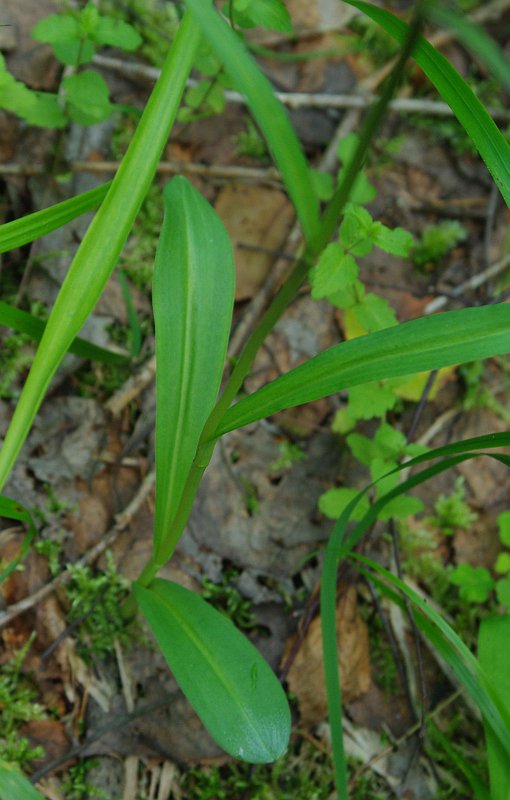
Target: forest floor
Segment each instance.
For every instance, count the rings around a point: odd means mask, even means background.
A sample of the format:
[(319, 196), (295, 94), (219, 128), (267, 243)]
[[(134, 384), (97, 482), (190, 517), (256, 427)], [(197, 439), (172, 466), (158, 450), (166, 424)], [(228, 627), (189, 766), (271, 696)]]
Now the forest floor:
[[(224, 757), (198, 721), (143, 629), (125, 628), (119, 612), (128, 581), (135, 578), (151, 553), (154, 500), (154, 339), (150, 293), (152, 266), (162, 215), (161, 189), (171, 174), (184, 173), (215, 207), (233, 239), (237, 279), (231, 358), (235, 358), (296, 253), (297, 238), (293, 210), (243, 103), (227, 101), (222, 113), (176, 124), (152, 188), (118, 266), (82, 335), (131, 355), (124, 366), (108, 367), (68, 356), (53, 382), (4, 493), (35, 512), (38, 529), (37, 545), (1, 586), (0, 701), (6, 715), (0, 734), (1, 757), (14, 753), (48, 799), (156, 800), (334, 798), (324, 687), (318, 595), (323, 549), (339, 511), (339, 488), (361, 488), (371, 481), (369, 467), (378, 454), (363, 438), (346, 440), (345, 411), (355, 401), (345, 393), (285, 412), (224, 437), (205, 476), (185, 534), (163, 575), (204, 594), (246, 631), (284, 681), (292, 700), (294, 726), (290, 751), (276, 766), (246, 767)], [(505, 300), (510, 284), (508, 211), (458, 123), (426, 104), (439, 99), (418, 69), (410, 67), (399, 99), (415, 99), (413, 111), (390, 110), (365, 169), (371, 215), (390, 227), (402, 226), (418, 241), (412, 257), (404, 259), (375, 250), (360, 262), (360, 277), (374, 301), (374, 315), (403, 322), (426, 314)], [(482, 726), (434, 650), (416, 639), (407, 615), (378, 595), (375, 588), (350, 567), (339, 575), (337, 616), (352, 798), (469, 798), (473, 795), (444, 738), (486, 778)], [(364, 545), (364, 553), (391, 568), (400, 560), (405, 578), (451, 619), (467, 643), (474, 648), (479, 620), (502, 602), (503, 591), (495, 595), (496, 565), (510, 501), (505, 467), (477, 458), (417, 489), (409, 512), (376, 524)], [(363, 112), (338, 99), (377, 91), (394, 50), (384, 37), (341, 4), (289, 1), (296, 37), (253, 33), (253, 41), (277, 54), (257, 58), (274, 85), (287, 96), (291, 118), (313, 167), (333, 175), (338, 170), (337, 143), (358, 130)], [(133, 115), (117, 113), (97, 126), (71, 124), (64, 133), (31, 127), (0, 110), (0, 223), (99, 185), (111, 176), (136, 126)], [(354, 432), (372, 438), (382, 424), (403, 434), (403, 443), (431, 446), (508, 428), (510, 387), (508, 358), (443, 370), (433, 385), (426, 375), (399, 388), (386, 411), (359, 409)], [(354, 318), (325, 299), (315, 300), (306, 285), (266, 342), (243, 389), (249, 392), (330, 346), (363, 331)], [(1, 257), (1, 299), (45, 318), (91, 216), (87, 214), (56, 232)], [(127, 1), (121, 8), (145, 38), (145, 57), (103, 50), (93, 66), (106, 78), (114, 102), (143, 109), (164, 44), (160, 5)], [(55, 10), (51, 0), (3, 0), (2, 15), (10, 26), (0, 40), (10, 72), (33, 88), (54, 92), (62, 75), (50, 49), (29, 37), (35, 23)], [(0, 330), (0, 435), (4, 434), (35, 350), (27, 335)], [(442, 52), (497, 112), (503, 129), (510, 121), (496, 86), (449, 35), (436, 33)], [(0, 534), (2, 564), (17, 554), (25, 532), (11, 520), (4, 520)], [(450, 580), (465, 563), (492, 581), (484, 596)], [(510, 12), (485, 3), (486, 29), (496, 37), (510, 22)], [(420, 707), (427, 716), (427, 737), (421, 737)]]

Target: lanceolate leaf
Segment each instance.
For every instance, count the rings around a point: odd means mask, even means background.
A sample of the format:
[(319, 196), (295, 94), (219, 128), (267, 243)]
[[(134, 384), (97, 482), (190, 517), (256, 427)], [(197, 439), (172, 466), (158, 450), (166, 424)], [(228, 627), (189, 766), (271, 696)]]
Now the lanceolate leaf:
[[(494, 616), (483, 619), (480, 625), (478, 644), (479, 661), (490, 682), (497, 688), (499, 696), (505, 704), (506, 715), (510, 718), (510, 674), (509, 665), (510, 643), (510, 616), (508, 615)], [(490, 787), (492, 800), (507, 800), (510, 796), (510, 760), (509, 756), (495, 735), (490, 725), (485, 724), (490, 778)]]
[(0, 760), (0, 800), (43, 800), (42, 796), (19, 770), (16, 766), (2, 760)]
[(49, 207), (4, 224), (0, 226), (0, 253), (6, 252), (35, 240), (61, 227), (70, 221), (98, 206), (106, 195), (110, 187), (111, 181), (96, 188)]
[(204, 425), (213, 407), (220, 384), (226, 353), (234, 299), (234, 264), (230, 239), (219, 217), (203, 197), (185, 178), (177, 176), (168, 183), (164, 191), (165, 215), (156, 257), (153, 290), (153, 301), (155, 322), (157, 371), (156, 384), (157, 411), (156, 424), (156, 504), (154, 553), (156, 561), (163, 559), (168, 546), (168, 535), (197, 446)]
[(275, 96), (271, 85), (236, 35), (220, 17), (211, 3), (200, 0), (185, 0), (185, 3), (193, 14), (202, 31), (203, 36), (224, 67), (234, 85), (246, 98), (255, 119), (265, 137), (294, 206), (306, 239), (309, 244), (318, 233), (319, 209), (317, 198), (313, 188), (308, 165), (286, 112)]
[(273, 414), (280, 410), (309, 402), (360, 384), (424, 371), (510, 352), (510, 304), (459, 310), (408, 322), (334, 346), (265, 386), (232, 407), (225, 414), (214, 434), (214, 439), (222, 434)]
[(153, 631), (160, 647), (178, 683), (211, 735), (224, 750), (237, 758), (253, 763), (272, 762), (286, 751), (290, 733), (290, 713), (285, 695), (277, 679), (262, 656), (228, 619), (209, 605), (198, 595), (174, 583), (157, 579), (148, 590), (135, 583), (133, 589), (136, 600)]
[[(415, 48), (413, 54), (414, 59), (434, 85), (445, 101), (449, 105), (461, 124), (465, 129), (486, 165), (506, 202), (510, 207), (510, 146), (503, 136), (486, 110), (470, 88), (445, 57), (440, 53), (422, 37)], [(407, 24), (382, 8), (357, 0), (346, 0), (349, 4), (354, 6), (369, 16), (400, 44), (405, 40), (408, 28)]]
[[(44, 334), (46, 323), (29, 313), (16, 308), (0, 301), (0, 324), (26, 334), (39, 342)], [(126, 363), (126, 357), (90, 343), (83, 339), (76, 337), (69, 346), (69, 351), (81, 357), (105, 363)]]

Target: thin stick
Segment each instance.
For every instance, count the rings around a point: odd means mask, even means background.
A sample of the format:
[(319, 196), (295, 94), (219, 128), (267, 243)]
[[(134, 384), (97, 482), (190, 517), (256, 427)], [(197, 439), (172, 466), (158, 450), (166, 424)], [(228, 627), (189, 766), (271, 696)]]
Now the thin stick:
[[(290, 109), (310, 108), (321, 109), (333, 109), (344, 110), (349, 109), (364, 110), (378, 100), (378, 96), (371, 94), (364, 95), (296, 92), (279, 92), (275, 91), (275, 95), (280, 102)], [(448, 117), (454, 116), (449, 104), (440, 101), (412, 98), (396, 98), (389, 103), (389, 110), (398, 113), (410, 113), (425, 114), (429, 116)], [(115, 72), (134, 77), (140, 77), (154, 81), (159, 77), (159, 69), (133, 62), (126, 62), (122, 60), (105, 56), (96, 55), (93, 60), (96, 65)], [(487, 110), (495, 120), (507, 121), (510, 117), (510, 110), (502, 108), (491, 107)], [(226, 102), (246, 105), (246, 99), (240, 93), (225, 89), (224, 94)], [(199, 81), (190, 78), (186, 84), (190, 87), (195, 87)], [(378, 83), (387, 75), (386, 71), (377, 82)]]
[(72, 568), (78, 566), (87, 566), (91, 564), (105, 552), (114, 542), (118, 536), (128, 525), (153, 488), (155, 480), (155, 472), (153, 471), (147, 475), (138, 492), (124, 510), (115, 517), (116, 523), (104, 536), (101, 541), (88, 550), (85, 555), (47, 584), (31, 595), (10, 606), (4, 613), (0, 614), (0, 628), (8, 624), (21, 614), (32, 608), (57, 589), (57, 587), (67, 585), (72, 577)]

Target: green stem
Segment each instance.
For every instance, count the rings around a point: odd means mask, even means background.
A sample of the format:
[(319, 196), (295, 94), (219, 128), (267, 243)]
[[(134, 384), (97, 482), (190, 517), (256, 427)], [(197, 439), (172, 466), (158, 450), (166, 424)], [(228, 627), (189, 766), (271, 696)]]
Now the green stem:
[(0, 456), (0, 491), (8, 477), (50, 383), (64, 355), (94, 307), (117, 261), (144, 198), (154, 177), (157, 165), (176, 115), (200, 37), (199, 29), (188, 12), (183, 19), (162, 70), (161, 76), (150, 97), (128, 150), (119, 168), (106, 197), (89, 227), (60, 290), (13, 417)]

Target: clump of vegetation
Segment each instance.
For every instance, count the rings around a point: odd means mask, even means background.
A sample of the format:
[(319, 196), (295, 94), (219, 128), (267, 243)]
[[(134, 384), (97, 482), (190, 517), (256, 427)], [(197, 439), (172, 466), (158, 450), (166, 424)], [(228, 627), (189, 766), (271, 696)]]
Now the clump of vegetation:
[(472, 511), (465, 498), (465, 480), (462, 475), (456, 479), (454, 489), (449, 495), (441, 494), (434, 505), (435, 515), (429, 518), (429, 522), (437, 527), (444, 535), (451, 536), (458, 529), (467, 530), (472, 523), (476, 521), (478, 517), (477, 513)]
[(82, 759), (68, 769), (65, 779), (62, 782), (61, 788), (66, 800), (89, 800), (89, 798), (94, 798), (94, 800), (111, 800), (103, 790), (99, 789), (92, 783), (88, 779), (88, 772), (94, 767), (96, 762), (94, 760)]
[(459, 222), (455, 220), (445, 220), (425, 228), (415, 246), (412, 257), (414, 262), (417, 266), (422, 266), (430, 262), (437, 262), (459, 243), (467, 238), (467, 232), (464, 226)]
[(70, 603), (68, 618), (70, 623), (80, 621), (77, 638), (79, 654), (89, 663), (93, 657), (103, 658), (113, 651), (116, 638), (121, 643), (127, 643), (133, 640), (133, 623), (127, 624), (121, 612), (122, 603), (129, 591), (129, 581), (119, 574), (111, 554), (107, 553), (105, 571), (95, 573), (90, 567), (79, 565), (71, 567), (72, 578), (67, 588), (67, 596)]
[(22, 670), (25, 659), (33, 641), (33, 636), (0, 668), (0, 759), (21, 765), (44, 756), (44, 751), (42, 747), (32, 748), (26, 738), (19, 735), (19, 729), (23, 724), (32, 720), (38, 720), (46, 718), (46, 713), (42, 705), (36, 701), (37, 693), (30, 681), (29, 677), (23, 674)]
[(206, 577), (202, 578), (202, 596), (216, 608), (220, 611), (240, 628), (247, 630), (254, 628), (256, 624), (250, 601), (243, 598), (239, 591), (233, 582), (239, 574), (237, 570), (233, 569), (228, 569), (223, 572), (220, 583), (215, 583)]

